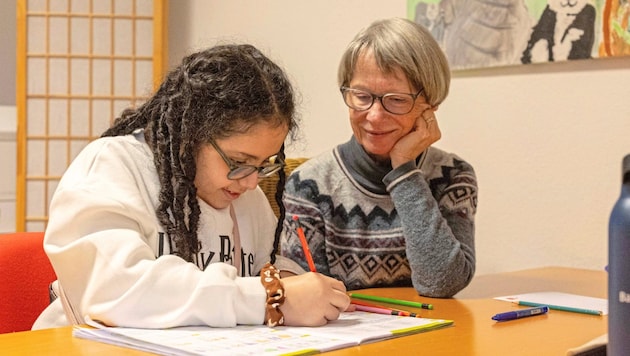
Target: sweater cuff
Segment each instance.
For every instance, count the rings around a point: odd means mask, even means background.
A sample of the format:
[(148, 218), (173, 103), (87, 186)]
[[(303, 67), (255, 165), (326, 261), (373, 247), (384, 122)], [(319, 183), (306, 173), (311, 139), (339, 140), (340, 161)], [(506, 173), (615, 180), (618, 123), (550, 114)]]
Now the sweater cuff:
[(394, 169), (384, 176), (383, 180), (382, 180), (386, 187), (389, 192), (390, 189), (390, 184), (399, 181), (401, 177), (407, 176), (409, 173), (417, 169), (414, 159), (405, 163)]
[(234, 303), (237, 324), (256, 325), (263, 324), (265, 313), (266, 292), (260, 281), (260, 277), (247, 277), (245, 278), (237, 278), (235, 281), (241, 294), (238, 302)]
[(297, 275), (302, 274), (306, 272), (301, 266), (294, 261), (290, 259), (283, 256), (277, 255), (274, 265), (278, 270), (290, 272)]

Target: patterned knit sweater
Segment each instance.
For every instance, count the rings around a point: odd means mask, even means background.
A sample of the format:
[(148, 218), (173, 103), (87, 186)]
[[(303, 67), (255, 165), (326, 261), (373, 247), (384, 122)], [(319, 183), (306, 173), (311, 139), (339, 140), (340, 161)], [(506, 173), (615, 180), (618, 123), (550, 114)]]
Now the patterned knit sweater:
[(374, 287), (413, 286), (420, 295), (432, 297), (451, 297), (466, 286), (473, 277), (475, 269), (474, 224), (477, 202), (477, 183), (473, 168), (457, 156), (432, 147), (419, 156), (416, 162), (411, 161), (393, 170), (390, 163), (383, 165), (374, 161), (353, 138), (349, 141), (302, 164), (288, 179), (284, 196), (286, 215), (281, 253), (293, 261), (277, 267), (296, 273), (303, 273), (308, 267), (292, 217), (297, 214), (303, 227), (318, 272), (334, 277), (344, 282), (349, 290)]

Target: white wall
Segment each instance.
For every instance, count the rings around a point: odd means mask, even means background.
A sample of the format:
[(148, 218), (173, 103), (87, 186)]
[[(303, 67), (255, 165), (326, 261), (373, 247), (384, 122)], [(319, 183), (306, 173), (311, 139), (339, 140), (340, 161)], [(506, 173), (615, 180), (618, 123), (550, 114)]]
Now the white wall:
[(16, 107), (0, 105), (0, 165), (2, 168), (2, 173), (0, 173), (0, 233), (15, 231), (15, 210), (16, 186)]
[(16, 53), (16, 1), (3, 1), (0, 5), (0, 49), (0, 63), (3, 67), (0, 71), (0, 116), (0, 166), (3, 170), (0, 174), (0, 233), (15, 231), (16, 159), (16, 143), (15, 139), (16, 133), (15, 83)]
[[(507, 271), (549, 265), (602, 269), (607, 264), (607, 223), (610, 210), (619, 193), (622, 156), (630, 152), (630, 122), (628, 88), (630, 81), (630, 57), (475, 70), (454, 73), (450, 95), (437, 113), (443, 138), (436, 146), (458, 153), (475, 167), (479, 182), (479, 200), (476, 241), (478, 274)], [(289, 151), (290, 155), (312, 156), (348, 139), (351, 133), (346, 110), (336, 87), (336, 72), (338, 60), (344, 48), (357, 31), (379, 17), (406, 17), (406, 0), (305, 1), (301, 0), (225, 1), (190, 0), (170, 2), (169, 54), (171, 63), (177, 63), (187, 52), (224, 41), (249, 42), (259, 47), (288, 71), (302, 94), (303, 140)]]
[(0, 49), (0, 62), (2, 65), (2, 70), (0, 70), (0, 97), (0, 105), (4, 105), (15, 106), (15, 99), (16, 81), (15, 77), (16, 59), (16, 15), (17, 1), (2, 1), (0, 4)]

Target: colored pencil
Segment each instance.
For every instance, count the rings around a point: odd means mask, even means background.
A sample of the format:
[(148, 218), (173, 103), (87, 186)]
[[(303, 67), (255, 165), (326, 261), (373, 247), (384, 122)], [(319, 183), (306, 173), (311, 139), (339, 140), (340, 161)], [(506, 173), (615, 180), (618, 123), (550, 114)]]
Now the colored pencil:
[(523, 301), (519, 301), (518, 304), (519, 305), (535, 307), (540, 306), (548, 306), (549, 309), (565, 311), (572, 312), (587, 314), (596, 315), (603, 315), (603, 312), (599, 310), (593, 310), (573, 307), (554, 305), (538, 303)]
[(348, 293), (349, 296), (353, 298), (360, 299), (375, 301), (392, 304), (401, 305), (419, 308), (426, 309), (433, 309), (433, 305), (424, 303), (396, 299), (376, 296), (368, 295), (357, 293)]
[(420, 317), (419, 314), (411, 312), (404, 310), (386, 307), (379, 305), (366, 302), (359, 300), (352, 300), (352, 304), (356, 305), (360, 305), (370, 307), (383, 308), (388, 309), (399, 312), (400, 313), (408, 314), (408, 316), (415, 317)]
[(353, 302), (356, 311), (363, 311), (367, 312), (374, 313), (400, 316), (411, 317), (413, 316), (409, 313), (404, 311), (400, 311), (387, 308), (367, 306), (363, 305), (355, 304)]
[(299, 238), (308, 264), (311, 272), (317, 272), (309, 247), (308, 243), (305, 236), (304, 231), (300, 223), (298, 216), (294, 214), (293, 219), (296, 223), (296, 230)]

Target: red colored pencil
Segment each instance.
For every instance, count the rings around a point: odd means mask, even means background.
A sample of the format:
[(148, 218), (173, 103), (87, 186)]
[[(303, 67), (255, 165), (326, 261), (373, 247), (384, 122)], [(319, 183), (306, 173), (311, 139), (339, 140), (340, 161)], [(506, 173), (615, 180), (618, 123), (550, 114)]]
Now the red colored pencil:
[(304, 253), (311, 272), (317, 272), (306, 238), (304, 232), (297, 215), (293, 215), (293, 219), (297, 224), (296, 230), (299, 238), (301, 242)]

